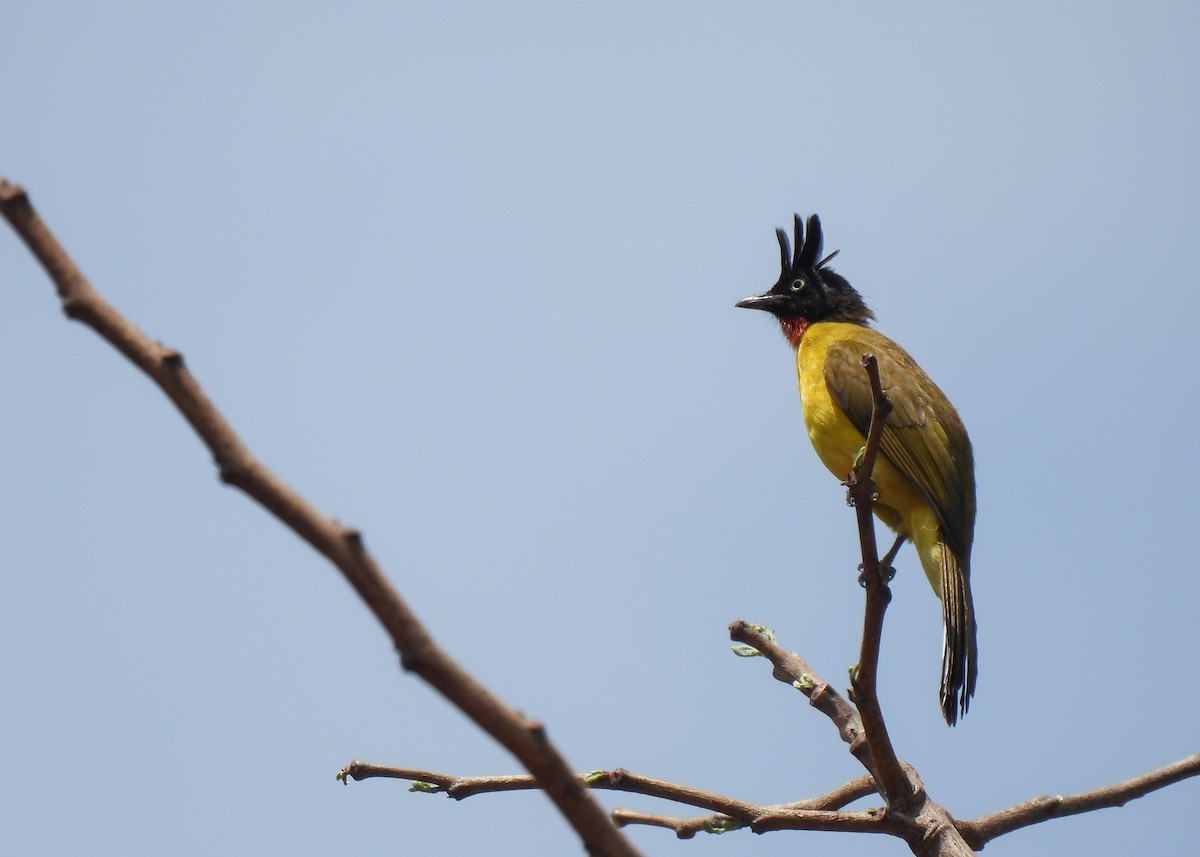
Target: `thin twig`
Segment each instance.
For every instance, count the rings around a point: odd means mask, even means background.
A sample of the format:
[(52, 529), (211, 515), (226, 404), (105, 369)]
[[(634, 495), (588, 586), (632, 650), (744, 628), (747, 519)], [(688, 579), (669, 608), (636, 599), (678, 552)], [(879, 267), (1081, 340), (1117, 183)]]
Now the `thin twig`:
[(1170, 764), (1118, 783), (1096, 789), (1065, 796), (1041, 796), (970, 821), (958, 821), (957, 825), (965, 838), (974, 848), (980, 848), (989, 841), (1009, 832), (1049, 820), (1105, 808), (1119, 807), (1130, 801), (1185, 779), (1200, 775), (1200, 754), (1196, 754)]
[[(337, 773), (336, 778), (346, 784), (349, 780), (362, 781), (373, 778), (408, 779), (412, 784), (410, 791), (445, 794), (457, 801), (477, 794), (540, 789), (540, 784), (532, 775), (494, 775), (458, 776), (425, 770), (379, 765), (355, 760)], [(576, 779), (585, 786), (584, 778), (577, 774)]]
[[(576, 774), (575, 779), (582, 788), (618, 791), (655, 797), (724, 814), (749, 823), (764, 811), (762, 807), (721, 794), (637, 774), (620, 768), (609, 771), (595, 771), (588, 774)], [(416, 790), (429, 793), (442, 793), (459, 800), (478, 794), (541, 788), (537, 780), (526, 775), (458, 776), (423, 770), (369, 764), (355, 760), (337, 774), (337, 778), (344, 782), (348, 779), (359, 781), (374, 777), (405, 779), (421, 784)]]
[(607, 789), (635, 793), (655, 797), (705, 809), (749, 823), (763, 811), (760, 806), (721, 794), (641, 775), (619, 768), (604, 773), (598, 772), (587, 778), (593, 788)]
[[(762, 806), (704, 790), (637, 774), (623, 769), (576, 775), (579, 782), (590, 789), (620, 791), (658, 798), (713, 811), (710, 815), (688, 818), (615, 810), (612, 819), (620, 826), (631, 824), (648, 824), (672, 829), (683, 839), (701, 831), (717, 833), (747, 827), (759, 832), (788, 829), (836, 830), (881, 832), (908, 837), (914, 832), (911, 823), (897, 818), (884, 818), (882, 811), (842, 812), (842, 808), (849, 803), (876, 791), (871, 775), (862, 775), (819, 796), (799, 801)], [(537, 781), (529, 775), (461, 776), (426, 770), (377, 765), (355, 760), (338, 773), (338, 779), (359, 781), (376, 777), (411, 780), (411, 791), (444, 794), (458, 800), (480, 794), (539, 788)]]
[(831, 685), (820, 677), (799, 654), (784, 650), (765, 627), (738, 619), (729, 626), (731, 639), (749, 646), (772, 663), (774, 678), (800, 691), (808, 698), (811, 705), (826, 715), (837, 728), (840, 736), (867, 771), (874, 772), (874, 767), (858, 711)]
[(743, 828), (745, 824), (732, 819), (725, 819), (719, 816), (708, 816), (688, 818), (681, 818), (633, 810), (626, 808), (618, 807), (613, 809), (611, 816), (619, 828), (634, 825), (653, 826), (672, 830), (679, 839), (691, 839), (699, 832), (722, 833)]
[(919, 835), (920, 829), (912, 819), (879, 809), (870, 809), (857, 812), (813, 810), (790, 810), (780, 809), (766, 812), (751, 825), (753, 832), (760, 833), (787, 830), (803, 830), (887, 834), (910, 840)]
[(37, 214), (23, 188), (0, 178), (0, 212), (43, 266), (58, 291), (65, 314), (92, 328), (152, 379), (163, 390), (212, 453), (222, 481), (239, 488), (270, 511), (340, 570), (391, 637), (403, 668), (415, 672), (511, 752), (532, 773), (593, 854), (634, 855), (636, 851), (579, 782), (558, 751), (547, 738), (543, 726), (503, 704), (440, 648), (364, 547), (362, 535), (324, 516), (254, 457), (188, 371), (179, 352), (162, 346), (140, 331), (98, 294)]
[(683, 818), (618, 808), (613, 811), (613, 819), (619, 826), (638, 825), (655, 826), (673, 830), (679, 839), (690, 839), (700, 832), (721, 833), (747, 828), (756, 833), (792, 830), (886, 834), (903, 838), (914, 836), (914, 825), (901, 819), (888, 817), (879, 809), (856, 812), (798, 810), (764, 807), (762, 814), (749, 824), (721, 815)]
[(852, 802), (861, 798), (877, 793), (877, 787), (874, 778), (869, 774), (863, 774), (821, 795), (796, 802), (780, 805), (785, 809), (840, 809)]

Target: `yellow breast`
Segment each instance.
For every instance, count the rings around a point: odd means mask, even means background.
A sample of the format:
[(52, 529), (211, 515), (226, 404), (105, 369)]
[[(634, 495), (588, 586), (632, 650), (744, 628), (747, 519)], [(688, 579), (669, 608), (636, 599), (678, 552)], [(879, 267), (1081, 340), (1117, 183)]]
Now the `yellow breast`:
[[(831, 343), (851, 338), (858, 339), (862, 334), (875, 332), (861, 326), (841, 323), (818, 323), (807, 328), (797, 350), (797, 369), (804, 421), (811, 441), (818, 455), (827, 468), (840, 479), (844, 479), (852, 468), (854, 459), (865, 442), (863, 435), (856, 429), (830, 395), (824, 371), (825, 356)], [(870, 350), (870, 344), (863, 342), (863, 352)]]

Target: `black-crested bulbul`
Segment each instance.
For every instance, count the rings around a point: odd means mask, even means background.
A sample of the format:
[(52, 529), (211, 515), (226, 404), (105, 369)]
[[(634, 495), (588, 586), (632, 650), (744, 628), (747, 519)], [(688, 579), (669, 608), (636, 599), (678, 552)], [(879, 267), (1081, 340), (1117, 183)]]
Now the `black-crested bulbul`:
[(872, 408), (872, 394), (861, 359), (868, 352), (877, 358), (881, 383), (893, 408), (886, 422), (872, 477), (878, 488), (875, 515), (897, 533), (897, 541), (884, 560), (888, 565), (905, 539), (913, 543), (933, 590), (941, 598), (944, 632), (940, 694), (942, 714), (951, 726), (967, 711), (977, 681), (976, 625), (970, 585), (970, 559), (976, 511), (972, 448), (966, 431), (951, 402), (901, 346), (869, 326), (874, 315), (850, 283), (827, 265), (836, 253), (822, 258), (822, 232), (818, 216), (809, 216), (806, 229), (798, 214), (795, 218), (795, 253), (791, 252), (786, 232), (776, 230), (781, 252), (781, 275), (770, 291), (738, 301), (737, 306), (765, 310), (776, 317), (795, 352), (804, 423), (813, 446), (824, 465), (839, 479), (846, 479), (865, 444)]

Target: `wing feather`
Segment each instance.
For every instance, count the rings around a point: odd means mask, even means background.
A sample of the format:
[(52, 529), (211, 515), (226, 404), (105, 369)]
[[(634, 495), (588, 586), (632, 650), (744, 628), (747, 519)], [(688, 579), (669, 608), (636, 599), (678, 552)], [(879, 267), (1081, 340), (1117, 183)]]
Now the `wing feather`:
[(863, 336), (831, 343), (825, 356), (824, 373), (829, 394), (865, 438), (869, 428), (872, 405), (869, 381), (860, 359), (868, 351), (877, 357), (882, 387), (894, 407), (885, 424), (880, 451), (909, 481), (920, 496), (937, 514), (947, 545), (961, 556), (966, 556), (974, 534), (975, 494), (972, 448), (961, 420), (946, 396), (906, 352), (896, 343), (874, 330), (863, 328)]

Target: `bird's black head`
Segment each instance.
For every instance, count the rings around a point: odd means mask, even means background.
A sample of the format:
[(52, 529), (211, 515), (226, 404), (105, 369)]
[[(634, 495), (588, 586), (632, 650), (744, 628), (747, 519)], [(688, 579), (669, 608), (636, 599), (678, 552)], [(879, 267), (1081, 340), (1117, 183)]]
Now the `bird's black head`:
[(830, 321), (867, 325), (875, 316), (848, 281), (826, 265), (838, 252), (821, 257), (823, 239), (819, 217), (814, 213), (807, 220), (807, 233), (798, 213), (794, 220), (796, 250), (792, 253), (786, 233), (781, 229), (776, 230), (781, 252), (781, 276), (768, 292), (741, 300), (735, 306), (765, 310), (776, 316), (792, 344), (796, 346), (807, 325)]

